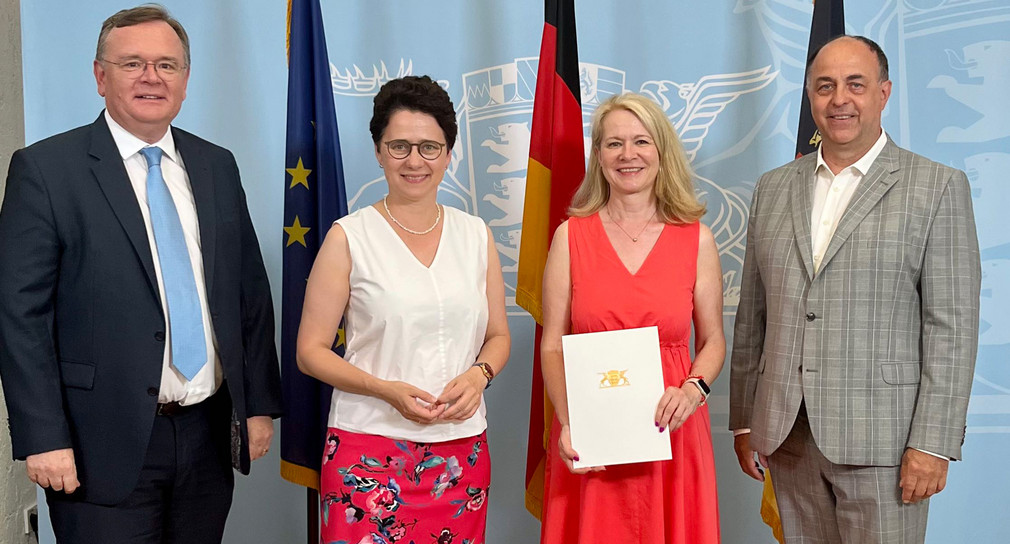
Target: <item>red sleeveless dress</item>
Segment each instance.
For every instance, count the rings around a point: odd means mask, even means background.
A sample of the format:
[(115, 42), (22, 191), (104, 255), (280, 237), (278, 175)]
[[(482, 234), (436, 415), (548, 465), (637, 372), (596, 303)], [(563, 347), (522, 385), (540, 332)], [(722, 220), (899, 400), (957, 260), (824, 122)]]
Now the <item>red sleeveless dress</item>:
[[(718, 501), (708, 408), (702, 405), (678, 430), (670, 434), (673, 456), (669, 461), (608, 466), (606, 471), (577, 475), (570, 472), (556, 451), (561, 424), (554, 418), (547, 460), (541, 542), (549, 544), (629, 544), (633, 543), (700, 544), (719, 543)], [(689, 342), (692, 329), (693, 297), (697, 266), (699, 224), (667, 225), (636, 275), (629, 273), (611, 244), (598, 214), (568, 220), (572, 286), (571, 333), (581, 333), (651, 326), (658, 326), (665, 386), (679, 386), (690, 372)]]

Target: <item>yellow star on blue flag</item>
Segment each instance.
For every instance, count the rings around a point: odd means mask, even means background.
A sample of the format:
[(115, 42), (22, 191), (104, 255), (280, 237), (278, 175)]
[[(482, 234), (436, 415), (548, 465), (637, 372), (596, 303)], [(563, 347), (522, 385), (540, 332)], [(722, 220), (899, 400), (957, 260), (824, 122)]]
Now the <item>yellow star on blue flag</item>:
[[(330, 68), (319, 0), (290, 0), (289, 5), (289, 46), (284, 207), (283, 227), (285, 236), (282, 268), (281, 343), (280, 347), (285, 417), (281, 421), (281, 476), (288, 481), (311, 488), (319, 489), (319, 473), (332, 387), (299, 372), (296, 362), (296, 338), (303, 304), (307, 277), (330, 224), (348, 213)], [(334, 348), (338, 354), (344, 353), (339, 345)]]
[(288, 247), (295, 243), (300, 243), (303, 247), (307, 247), (305, 236), (312, 228), (302, 226), (300, 222), (300, 218), (296, 216), (292, 225), (284, 227), (284, 232), (288, 234), (288, 240), (285, 247)]
[(309, 184), (307, 179), (312, 170), (304, 168), (303, 162), (301, 157), (299, 157), (295, 168), (285, 168), (286, 172), (292, 176), (292, 180), (289, 188), (293, 188), (297, 185), (302, 185), (307, 189), (309, 189)]

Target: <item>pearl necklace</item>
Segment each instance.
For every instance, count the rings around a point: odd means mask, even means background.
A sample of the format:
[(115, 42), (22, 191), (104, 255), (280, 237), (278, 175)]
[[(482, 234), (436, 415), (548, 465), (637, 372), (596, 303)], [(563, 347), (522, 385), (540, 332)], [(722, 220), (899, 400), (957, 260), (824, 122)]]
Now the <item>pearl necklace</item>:
[(386, 195), (383, 200), (383, 205), (386, 212), (389, 217), (393, 222), (396, 225), (403, 230), (414, 235), (424, 235), (433, 231), (439, 224), (441, 217), (441, 207), (436, 203), (436, 210), (437, 214), (434, 223), (427, 229), (423, 231), (418, 231), (408, 228), (398, 221), (391, 213), (388, 207), (387, 202), (388, 195)]

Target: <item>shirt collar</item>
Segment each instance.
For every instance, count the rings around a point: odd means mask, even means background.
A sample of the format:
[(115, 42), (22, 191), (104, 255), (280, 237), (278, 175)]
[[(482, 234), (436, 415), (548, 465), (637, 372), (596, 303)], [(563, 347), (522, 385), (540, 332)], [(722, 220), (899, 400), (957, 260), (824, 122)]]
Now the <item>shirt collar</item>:
[[(865, 176), (870, 167), (882, 151), (887, 141), (886, 131), (881, 130), (881, 134), (873, 145), (863, 156), (849, 167), (857, 170), (861, 175)], [(822, 151), (822, 147), (818, 145), (815, 172), (819, 172), (822, 167), (830, 173), (830, 169), (823, 158)]]
[(136, 154), (145, 147), (154, 146), (161, 148), (164, 156), (178, 164), (180, 163), (170, 127), (160, 140), (152, 144), (149, 144), (129, 132), (115, 121), (106, 110), (104, 114), (111, 133), (122, 159), (125, 160)]

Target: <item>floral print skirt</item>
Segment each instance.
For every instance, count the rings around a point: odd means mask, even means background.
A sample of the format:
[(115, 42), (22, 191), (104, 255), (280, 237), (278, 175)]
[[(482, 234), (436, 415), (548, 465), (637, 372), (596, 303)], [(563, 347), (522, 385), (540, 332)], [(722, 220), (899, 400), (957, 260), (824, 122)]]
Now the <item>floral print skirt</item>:
[(490, 471), (490, 460), (485, 434), (446, 442), (427, 444), (351, 432), (330, 427), (328, 431), (321, 468), (321, 544), (484, 544)]

